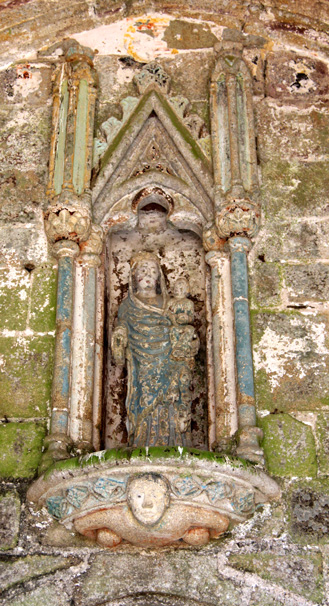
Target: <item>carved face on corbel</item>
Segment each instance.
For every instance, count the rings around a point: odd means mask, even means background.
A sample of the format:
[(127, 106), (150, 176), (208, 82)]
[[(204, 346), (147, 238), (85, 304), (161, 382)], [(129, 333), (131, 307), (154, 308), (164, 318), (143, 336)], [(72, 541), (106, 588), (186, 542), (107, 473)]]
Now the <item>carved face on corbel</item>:
[(131, 478), (128, 483), (127, 490), (127, 501), (132, 513), (138, 522), (146, 526), (154, 526), (162, 517), (169, 506), (170, 498), (170, 489), (167, 480), (159, 474), (150, 473), (146, 473)]

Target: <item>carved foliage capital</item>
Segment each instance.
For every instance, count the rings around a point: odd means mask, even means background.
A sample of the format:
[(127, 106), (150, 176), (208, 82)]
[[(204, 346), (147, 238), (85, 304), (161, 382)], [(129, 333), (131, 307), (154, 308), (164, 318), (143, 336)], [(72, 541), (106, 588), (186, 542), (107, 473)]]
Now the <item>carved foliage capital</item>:
[(203, 246), (206, 252), (212, 251), (216, 251), (220, 250), (223, 246), (223, 239), (220, 238), (216, 229), (215, 223), (209, 223), (204, 226), (203, 232)]
[(82, 242), (80, 247), (83, 254), (96, 255), (100, 255), (102, 251), (103, 247), (103, 230), (101, 226), (92, 223), (90, 234), (88, 240)]
[(91, 227), (91, 221), (88, 213), (78, 210), (74, 211), (66, 209), (51, 211), (45, 219), (45, 229), (48, 239), (53, 243), (62, 240), (70, 240), (76, 242), (87, 240)]
[(217, 211), (215, 221), (219, 237), (227, 239), (236, 235), (244, 235), (250, 238), (257, 236), (260, 226), (260, 206), (248, 199), (231, 199)]

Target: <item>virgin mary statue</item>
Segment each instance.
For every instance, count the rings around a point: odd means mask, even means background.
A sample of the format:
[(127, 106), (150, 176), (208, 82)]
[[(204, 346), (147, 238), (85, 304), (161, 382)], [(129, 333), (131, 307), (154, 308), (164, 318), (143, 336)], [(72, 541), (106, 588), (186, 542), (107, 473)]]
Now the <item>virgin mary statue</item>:
[(118, 311), (118, 322), (112, 336), (112, 353), (117, 364), (124, 364), (127, 359), (128, 375), (128, 388), (126, 402), (129, 446), (150, 446), (189, 445), (190, 437), (190, 404), (185, 396), (189, 390), (191, 376), (183, 362), (178, 362), (171, 356), (172, 350), (170, 334), (172, 326), (170, 314), (167, 310), (167, 294), (164, 276), (157, 256), (152, 253), (143, 252), (134, 256), (131, 261), (128, 296), (121, 304)]

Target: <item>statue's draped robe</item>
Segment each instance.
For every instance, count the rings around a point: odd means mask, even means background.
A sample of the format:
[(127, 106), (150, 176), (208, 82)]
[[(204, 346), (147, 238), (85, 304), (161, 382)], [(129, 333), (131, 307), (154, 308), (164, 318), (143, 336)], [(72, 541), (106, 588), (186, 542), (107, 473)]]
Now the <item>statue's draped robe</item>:
[(170, 320), (164, 309), (151, 305), (144, 304), (130, 291), (127, 298), (121, 303), (118, 313), (119, 325), (123, 325), (127, 328), (128, 338), (127, 356), (128, 366), (128, 389), (126, 403), (128, 422), (129, 444), (135, 446), (153, 446), (182, 445), (182, 438), (177, 426), (177, 413), (180, 402), (179, 385), (179, 369), (171, 357), (170, 329), (172, 325)]

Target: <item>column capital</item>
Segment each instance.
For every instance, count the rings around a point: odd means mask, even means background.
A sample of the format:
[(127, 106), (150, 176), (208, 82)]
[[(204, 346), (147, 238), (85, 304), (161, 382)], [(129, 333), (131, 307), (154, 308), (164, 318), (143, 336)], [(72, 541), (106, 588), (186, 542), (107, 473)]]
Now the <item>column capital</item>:
[(252, 244), (248, 237), (238, 236), (234, 236), (236, 237), (233, 237), (228, 240), (228, 244), (231, 252), (242, 252), (247, 253), (251, 250), (252, 246)]
[(219, 237), (227, 239), (235, 235), (245, 234), (250, 238), (256, 236), (259, 230), (260, 224), (260, 208), (258, 203), (253, 201), (248, 198), (238, 198), (228, 196), (226, 200), (222, 202), (216, 213), (215, 221), (217, 230)]
[(53, 245), (52, 250), (53, 253), (56, 258), (67, 257), (71, 257), (73, 258), (79, 255), (80, 250), (78, 244), (74, 241), (62, 239), (62, 240), (58, 241)]
[(68, 240), (76, 242), (80, 242), (88, 239), (91, 227), (91, 220), (88, 210), (83, 209), (73, 210), (69, 210), (66, 208), (59, 210), (53, 208), (45, 218), (45, 229), (48, 239), (53, 243), (59, 240)]

